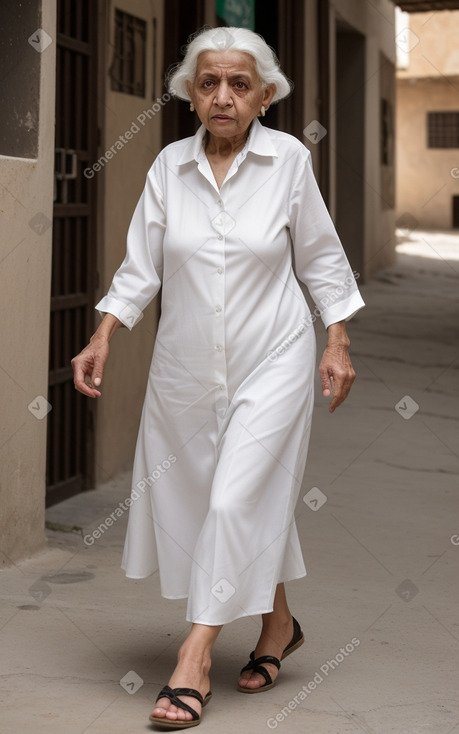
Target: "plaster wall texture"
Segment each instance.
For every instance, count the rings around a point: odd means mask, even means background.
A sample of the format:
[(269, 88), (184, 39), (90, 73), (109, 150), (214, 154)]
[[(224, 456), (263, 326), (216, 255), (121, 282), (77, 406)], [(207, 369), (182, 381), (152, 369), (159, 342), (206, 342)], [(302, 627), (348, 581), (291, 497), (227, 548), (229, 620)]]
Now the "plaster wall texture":
[[(50, 45), (37, 52), (36, 62), (39, 67), (39, 113), (38, 152), (36, 158), (0, 156), (0, 209), (2, 213), (2, 231), (0, 281), (0, 294), (2, 314), (2, 347), (0, 359), (0, 390), (2, 397), (2, 415), (0, 433), (0, 565), (8, 564), (35, 552), (44, 546), (45, 478), (50, 286), (53, 190), (55, 75), (55, 2), (44, 3), (40, 23), (51, 39)], [(24, 28), (24, 44), (27, 49), (27, 38), (38, 28)]]

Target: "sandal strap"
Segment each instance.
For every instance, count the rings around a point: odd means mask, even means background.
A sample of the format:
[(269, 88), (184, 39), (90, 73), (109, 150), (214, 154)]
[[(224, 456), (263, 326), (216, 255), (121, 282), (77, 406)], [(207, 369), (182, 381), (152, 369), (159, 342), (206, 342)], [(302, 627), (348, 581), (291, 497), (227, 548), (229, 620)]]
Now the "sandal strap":
[(299, 641), (303, 634), (300, 625), (296, 619), (296, 618), (292, 617), (293, 621), (293, 634), (291, 640), (284, 650), (284, 653), (288, 651), (291, 647)]
[(293, 616), (294, 633), (290, 644), (295, 644), (301, 637), (303, 633), (302, 632), (299, 622)]
[(279, 670), (281, 666), (279, 659), (274, 656), (268, 655), (261, 656), (256, 659), (253, 650), (250, 655), (250, 659), (254, 664), (258, 665), (261, 663), (270, 663), (275, 665)]
[(203, 705), (204, 701), (202, 696), (197, 690), (190, 688), (172, 688), (167, 685), (165, 685), (158, 695), (156, 701), (163, 697), (167, 697), (173, 704), (182, 709), (189, 712), (192, 716), (193, 720), (197, 720), (200, 718), (196, 711), (190, 706), (178, 698), (178, 695), (194, 697)]
[(250, 660), (248, 664), (242, 668), (241, 673), (248, 670), (252, 670), (257, 673), (261, 674), (264, 678), (266, 682), (266, 685), (270, 685), (272, 683), (272, 679), (267, 669), (263, 667), (262, 663), (269, 663), (275, 665), (279, 670), (281, 666), (279, 659), (275, 657), (270, 655), (266, 655), (255, 658), (254, 651), (250, 652)]

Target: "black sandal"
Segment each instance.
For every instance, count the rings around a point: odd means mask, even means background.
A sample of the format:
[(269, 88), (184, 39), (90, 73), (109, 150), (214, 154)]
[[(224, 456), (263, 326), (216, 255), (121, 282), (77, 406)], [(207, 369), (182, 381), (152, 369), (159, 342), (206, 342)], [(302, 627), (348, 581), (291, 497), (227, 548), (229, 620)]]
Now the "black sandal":
[(154, 717), (151, 713), (150, 721), (165, 728), (172, 729), (184, 729), (199, 725), (201, 722), (201, 718), (193, 708), (178, 698), (179, 695), (193, 697), (197, 699), (203, 707), (208, 703), (212, 695), (211, 691), (208, 692), (204, 699), (197, 689), (187, 688), (176, 688), (172, 689), (169, 685), (165, 685), (156, 698), (156, 703), (160, 698), (167, 697), (173, 704), (182, 709), (192, 714), (192, 720), (174, 720), (163, 717)]
[(282, 654), (281, 659), (282, 660), (301, 646), (304, 642), (304, 635), (298, 622), (294, 617), (292, 617), (293, 621), (294, 629), (292, 638), (289, 644), (287, 645)]
[[(265, 680), (265, 684), (255, 688), (243, 687), (238, 684), (237, 688), (239, 692), (250, 693), (256, 693), (268, 690), (275, 685), (267, 669), (263, 667), (263, 663), (270, 663), (276, 666), (279, 670), (281, 666), (279, 658), (269, 655), (261, 656), (255, 659), (255, 651), (250, 652), (250, 662), (241, 669), (240, 674), (245, 671), (251, 670), (262, 675)], [(282, 653), (281, 661), (301, 646), (304, 642), (304, 635), (297, 620), (293, 617), (293, 622), (294, 628), (293, 635), (291, 640)]]

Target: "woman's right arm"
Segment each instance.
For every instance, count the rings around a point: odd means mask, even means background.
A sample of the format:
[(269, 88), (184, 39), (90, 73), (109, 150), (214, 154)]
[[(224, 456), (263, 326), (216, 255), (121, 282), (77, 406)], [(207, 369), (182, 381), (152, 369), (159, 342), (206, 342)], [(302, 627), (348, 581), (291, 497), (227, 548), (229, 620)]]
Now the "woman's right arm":
[(109, 352), (109, 342), (116, 329), (123, 325), (121, 321), (108, 312), (104, 317), (98, 328), (91, 338), (88, 345), (75, 357), (71, 361), (74, 374), (74, 384), (76, 389), (87, 396), (95, 398), (101, 395), (100, 391), (96, 389), (101, 383), (103, 376), (104, 368)]
[(101, 384), (104, 368), (109, 352), (109, 341), (116, 329), (124, 325), (130, 330), (141, 319), (144, 309), (160, 289), (163, 269), (162, 255), (164, 234), (166, 222), (162, 193), (156, 179), (155, 168), (159, 168), (159, 161), (153, 165), (147, 177), (147, 181), (132, 218), (127, 237), (127, 252), (123, 262), (115, 274), (108, 293), (95, 307), (104, 317), (89, 343), (72, 361), (75, 388), (85, 395), (95, 398), (101, 395), (97, 388)]

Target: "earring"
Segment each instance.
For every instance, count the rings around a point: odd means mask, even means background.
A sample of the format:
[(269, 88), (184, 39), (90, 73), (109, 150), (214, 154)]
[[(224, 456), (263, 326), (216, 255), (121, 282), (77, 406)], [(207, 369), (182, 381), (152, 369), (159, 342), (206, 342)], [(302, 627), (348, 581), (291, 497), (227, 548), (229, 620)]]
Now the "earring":
[(266, 109), (264, 105), (262, 105), (259, 113), (258, 116), (264, 117), (266, 113)]
[(190, 105), (190, 112), (191, 112), (195, 111), (195, 108), (193, 102), (191, 102)]

